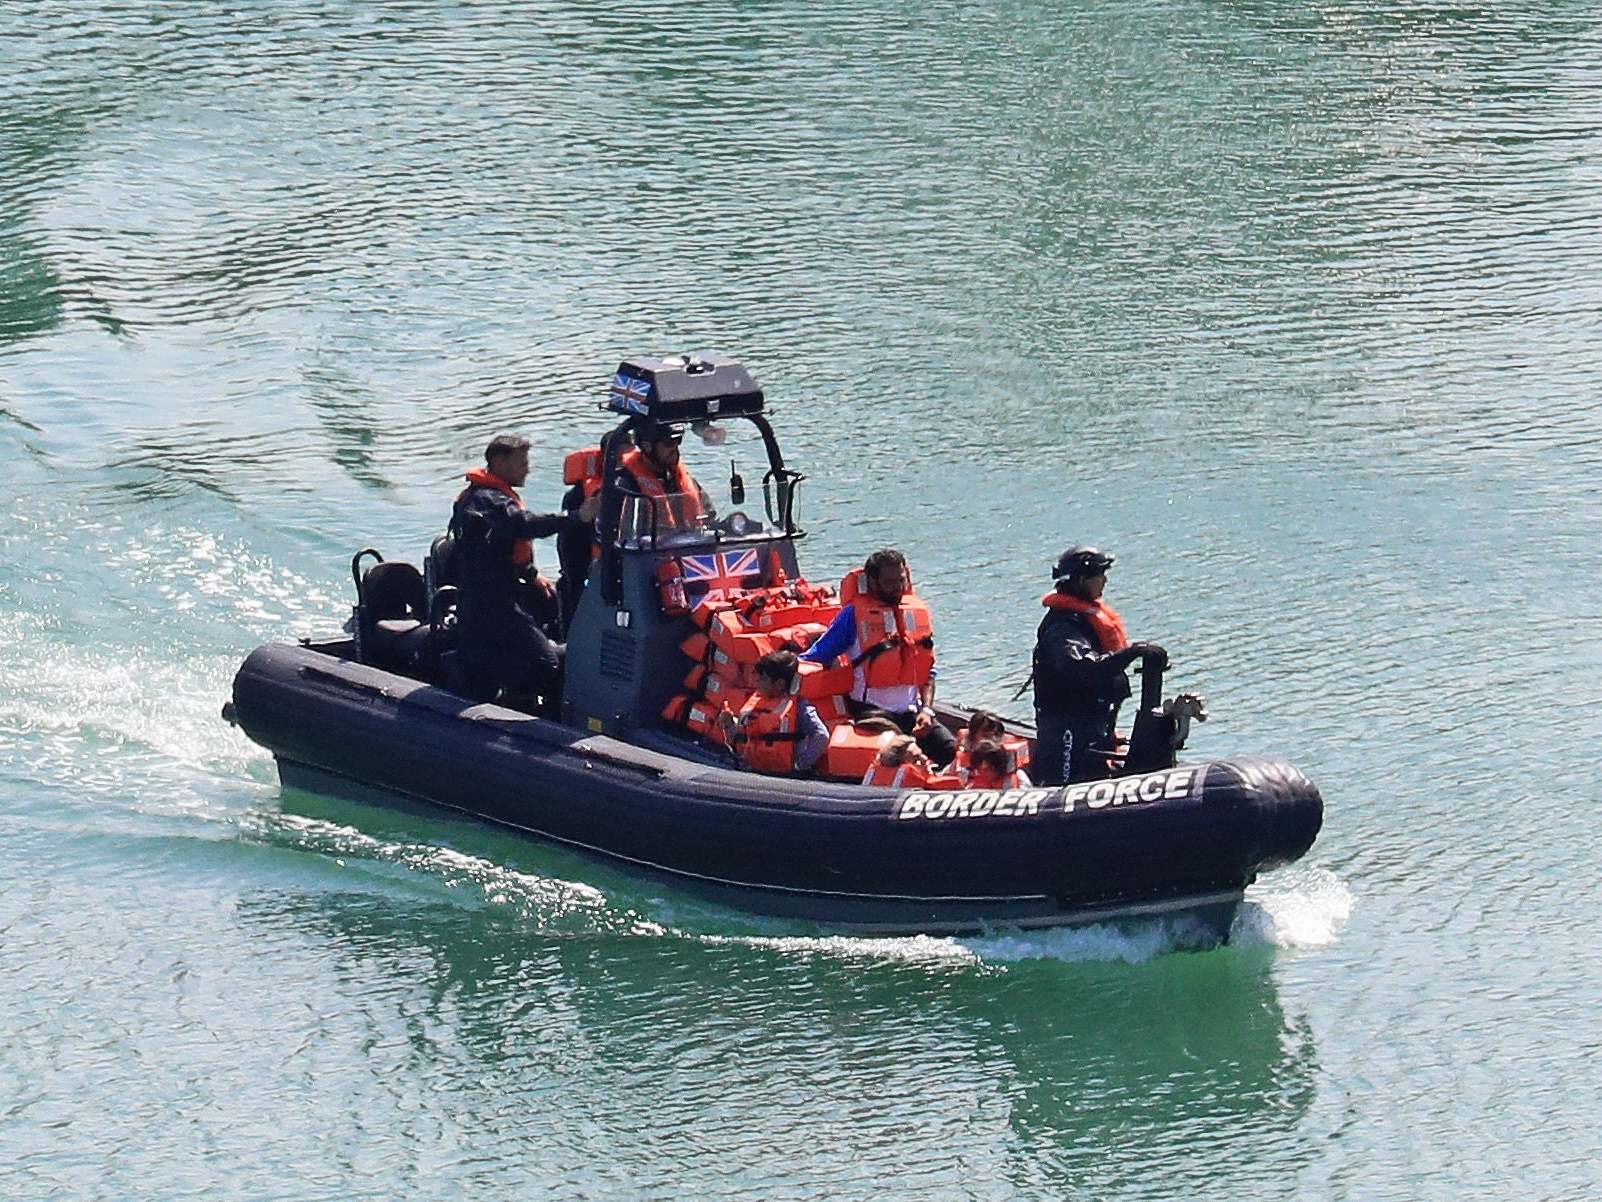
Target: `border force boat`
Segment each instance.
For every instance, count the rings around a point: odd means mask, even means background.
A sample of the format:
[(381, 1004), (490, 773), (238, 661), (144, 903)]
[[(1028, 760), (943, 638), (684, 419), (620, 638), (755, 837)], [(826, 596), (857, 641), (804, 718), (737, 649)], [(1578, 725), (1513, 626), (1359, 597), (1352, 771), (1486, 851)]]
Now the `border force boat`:
[[(839, 671), (811, 670), (801, 684), (830, 724), (830, 747), (813, 775), (786, 778), (748, 771), (719, 742), (714, 711), (742, 687), (761, 648), (805, 646), (840, 604), (839, 591), (808, 584), (798, 567), (796, 505), (803, 474), (786, 465), (756, 381), (734, 360), (707, 355), (625, 360), (612, 380), (607, 405), (621, 421), (584, 470), (600, 491), (595, 553), (568, 627), (565, 683), (549, 718), (497, 703), (466, 667), (456, 639), (451, 538), (436, 539), (422, 571), (363, 550), (352, 564), (359, 599), (346, 636), (259, 647), (241, 665), (225, 715), (275, 755), (283, 784), (340, 795), (416, 798), (596, 854), (742, 910), (815, 921), (837, 930), (946, 933), (1188, 915), (1208, 940), (1225, 939), (1245, 889), (1261, 872), (1298, 859), (1312, 844), (1323, 818), (1319, 790), (1301, 771), (1279, 759), (1246, 757), (1179, 763), (1192, 708), (1163, 701), (1161, 665), (1143, 664), (1139, 712), (1111, 778), (1059, 786), (1000, 789), (888, 789), (858, 783), (882, 738), (827, 704), (841, 685)], [(761, 509), (747, 508), (743, 478), (731, 465), (728, 513), (701, 512), (693, 524), (664, 523), (664, 499), (628, 489), (617, 467), (635, 429), (647, 422), (718, 438), (743, 423), (762, 448)], [(937, 704), (938, 721), (960, 730), (970, 710)], [(1029, 750), (1032, 727), (1008, 723), (1019, 750)]]

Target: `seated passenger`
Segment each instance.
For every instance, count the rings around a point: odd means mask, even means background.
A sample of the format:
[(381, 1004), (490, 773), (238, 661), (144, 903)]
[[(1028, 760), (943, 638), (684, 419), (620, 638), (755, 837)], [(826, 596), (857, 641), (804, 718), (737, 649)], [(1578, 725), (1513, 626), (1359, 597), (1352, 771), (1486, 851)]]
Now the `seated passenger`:
[(893, 788), (945, 790), (963, 787), (963, 782), (953, 773), (941, 772), (924, 753), (913, 736), (900, 734), (886, 743), (862, 779), (864, 785)]
[(955, 753), (955, 736), (937, 720), (933, 709), (935, 666), (931, 618), (926, 604), (911, 590), (906, 558), (899, 550), (887, 549), (872, 553), (856, 577), (854, 593), (842, 592), (848, 602), (823, 634), (803, 654), (803, 659), (826, 664), (844, 653), (853, 667), (853, 683), (845, 701), (852, 718), (884, 717), (904, 733), (914, 736), (925, 755), (939, 767), (950, 763)]
[(747, 766), (760, 773), (791, 775), (811, 769), (828, 747), (829, 734), (813, 706), (795, 695), (798, 679), (798, 660), (795, 652), (782, 649), (764, 654), (755, 665), (757, 688), (737, 717), (726, 710), (719, 717), (725, 736)]
[(1017, 767), (1015, 754), (995, 738), (983, 738), (973, 744), (969, 753), (970, 767), (965, 783), (967, 787), (977, 789), (1005, 789), (1030, 787), (1031, 783), (1026, 773)]
[(693, 531), (710, 522), (714, 515), (713, 507), (706, 493), (681, 462), (679, 447), (683, 432), (649, 419), (635, 428), (636, 447), (620, 455), (616, 485), (624, 493), (633, 493), (650, 499), (655, 510), (655, 532), (660, 535)]
[(1008, 733), (1004, 719), (994, 712), (986, 709), (976, 709), (971, 713), (967, 727), (957, 736), (957, 752), (950, 769), (966, 782), (972, 767), (972, 750), (981, 740), (990, 739), (997, 741), (1013, 756), (1016, 768), (1021, 772), (1028, 763), (1029, 745), (1027, 739)]
[(966, 727), (956, 738), (956, 747), (952, 768), (960, 775), (965, 777), (972, 767), (971, 754), (973, 746), (985, 739), (1002, 740), (1006, 734), (1004, 720), (994, 712), (983, 709), (977, 709), (972, 712)]

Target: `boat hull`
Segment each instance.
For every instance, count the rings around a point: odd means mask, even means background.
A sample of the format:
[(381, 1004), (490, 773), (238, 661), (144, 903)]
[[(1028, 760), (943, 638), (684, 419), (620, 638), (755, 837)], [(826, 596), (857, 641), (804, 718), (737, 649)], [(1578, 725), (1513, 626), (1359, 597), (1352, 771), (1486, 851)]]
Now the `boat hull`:
[(285, 785), (369, 799), (396, 796), (419, 799), (607, 858), (726, 905), (861, 932), (968, 932), (995, 926), (1035, 927), (1182, 915), (1215, 938), (1224, 937), (1245, 887), (1263, 870), (1297, 859), (1312, 844), (1323, 818), (1319, 791), (1301, 772), (1282, 761), (1238, 757), (1110, 781), (1053, 788), (932, 793), (769, 777), (643, 748), (492, 705), (475, 704), (446, 691), (305, 646), (268, 644), (249, 656), (236, 677), (231, 715), (248, 735), (274, 753)]

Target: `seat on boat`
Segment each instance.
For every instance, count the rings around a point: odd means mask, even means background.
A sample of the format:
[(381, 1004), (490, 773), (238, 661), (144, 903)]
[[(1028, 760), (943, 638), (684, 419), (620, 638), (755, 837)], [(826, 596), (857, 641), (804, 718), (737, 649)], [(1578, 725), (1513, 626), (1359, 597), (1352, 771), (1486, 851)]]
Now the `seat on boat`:
[(357, 654), (360, 661), (398, 671), (408, 671), (417, 667), (428, 654), (430, 645), (430, 628), (423, 576), (413, 564), (380, 560), (358, 576), (357, 637)]
[(447, 532), (435, 538), (424, 561), (423, 576), (426, 596), (431, 608), (436, 594), (446, 586), (460, 586), (456, 539)]

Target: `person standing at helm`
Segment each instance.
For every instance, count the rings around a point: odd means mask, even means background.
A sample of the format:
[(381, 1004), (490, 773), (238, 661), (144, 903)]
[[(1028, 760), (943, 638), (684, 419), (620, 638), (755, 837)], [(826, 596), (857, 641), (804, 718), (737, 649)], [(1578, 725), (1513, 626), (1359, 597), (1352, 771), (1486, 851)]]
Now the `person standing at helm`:
[(527, 512), (516, 489), (525, 482), (529, 468), (529, 439), (501, 433), (487, 445), (485, 467), (466, 472), (467, 486), (456, 499), (450, 524), (459, 554), (461, 590), (459, 635), (464, 656), (476, 676), (522, 701), (541, 695), (552, 708), (559, 692), (561, 649), (542, 631), (537, 611), (555, 614), (555, 588), (536, 569), (532, 540), (557, 534), (568, 522), (593, 520), (595, 505), (592, 500), (572, 516)]
[(905, 734), (914, 735), (920, 748), (938, 768), (950, 764), (955, 754), (955, 735), (936, 720), (933, 704), (936, 674), (932, 622), (927, 605), (912, 591), (906, 557), (899, 550), (885, 549), (870, 554), (863, 568), (848, 574), (841, 586), (842, 611), (801, 658), (826, 664), (843, 653), (853, 666), (853, 684), (845, 702), (852, 718), (886, 717)]
[(713, 508), (708, 496), (681, 462), (679, 446), (683, 432), (648, 418), (635, 428), (636, 447), (620, 456), (616, 484), (625, 493), (633, 493), (649, 499), (656, 512), (656, 531), (661, 534), (692, 531), (713, 518)]
[(1064, 552), (1054, 568), (1055, 589), (1042, 600), (1047, 612), (1039, 626), (1033, 657), (1037, 737), (1036, 752), (1031, 765), (1036, 782), (1049, 785), (1108, 776), (1105, 752), (1112, 749), (1117, 711), (1131, 693), (1125, 670), (1134, 659), (1149, 655), (1165, 667), (1167, 655), (1156, 643), (1129, 643), (1121, 617), (1101, 599), (1113, 557), (1089, 546), (1075, 546)]

